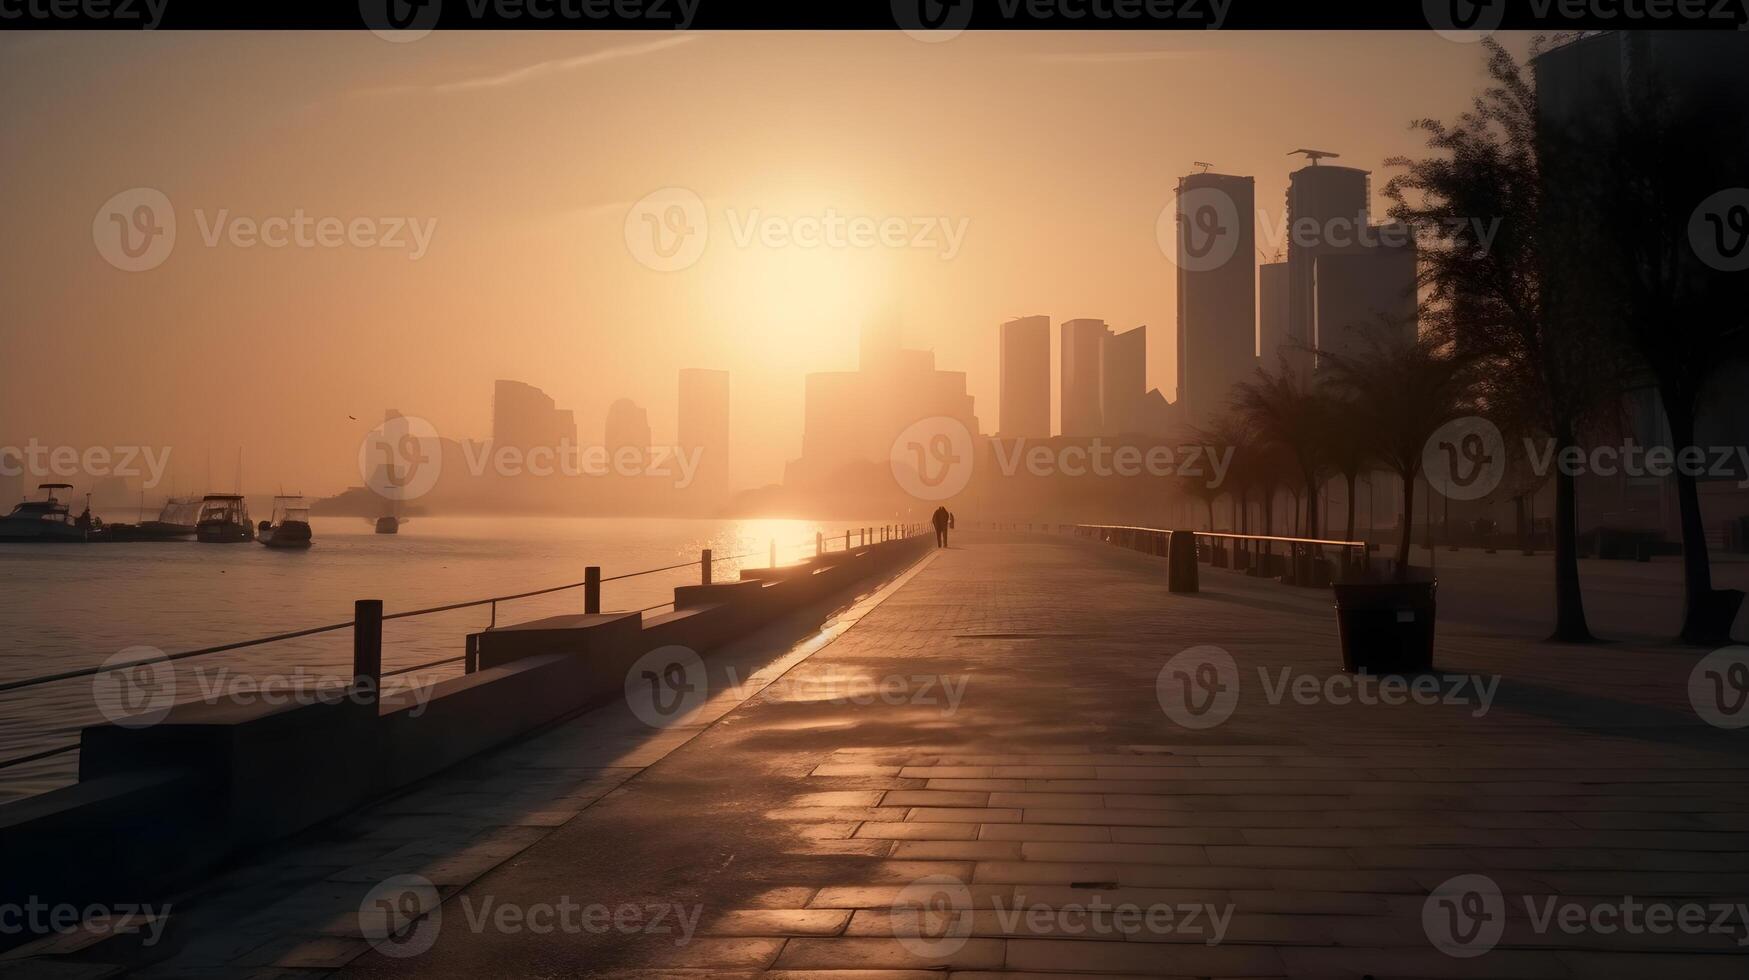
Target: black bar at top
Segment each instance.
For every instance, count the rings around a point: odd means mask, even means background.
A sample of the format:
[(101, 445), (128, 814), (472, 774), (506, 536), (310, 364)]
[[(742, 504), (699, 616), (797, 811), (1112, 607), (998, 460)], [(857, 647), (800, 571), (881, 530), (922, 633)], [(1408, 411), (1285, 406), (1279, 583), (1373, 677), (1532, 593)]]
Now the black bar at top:
[(1609, 29), (1743, 29), (1749, 25), (1749, 0), (1346, 0), (1339, 2), (1276, 0), (0, 0), (0, 34), (21, 28), (378, 30), (392, 40), (412, 40), (432, 30), (685, 30), (790, 29), (906, 30), (923, 41), (947, 41), (964, 30), (1254, 30), (1258, 29), (1533, 30), (1552, 33)]

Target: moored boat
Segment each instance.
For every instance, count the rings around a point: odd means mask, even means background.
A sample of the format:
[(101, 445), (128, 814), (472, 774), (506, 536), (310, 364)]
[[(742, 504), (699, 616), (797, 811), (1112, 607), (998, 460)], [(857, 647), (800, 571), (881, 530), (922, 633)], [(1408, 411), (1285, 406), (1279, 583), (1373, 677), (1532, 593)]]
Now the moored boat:
[(197, 540), (204, 543), (231, 543), (246, 542), (254, 539), (255, 529), (250, 521), (245, 500), (240, 494), (207, 494), (202, 500), (195, 526)]
[(0, 519), (0, 542), (16, 543), (85, 542), (93, 526), (88, 512), (77, 520), (71, 515), (69, 505), (56, 496), (57, 490), (71, 490), (71, 484), (40, 484), (37, 490), (45, 492), (43, 499), (21, 501), (8, 515)]
[(257, 540), (265, 546), (272, 548), (306, 548), (310, 546), (312, 537), (309, 521), (310, 507), (302, 496), (282, 496), (274, 497), (274, 506), (271, 520), (262, 521), (257, 532)]

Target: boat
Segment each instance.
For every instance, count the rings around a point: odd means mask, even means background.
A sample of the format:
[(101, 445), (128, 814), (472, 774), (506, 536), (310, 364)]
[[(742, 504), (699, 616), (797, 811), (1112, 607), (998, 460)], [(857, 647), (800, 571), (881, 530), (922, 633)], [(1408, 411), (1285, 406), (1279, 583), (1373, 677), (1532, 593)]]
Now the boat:
[(193, 539), (197, 533), (195, 524), (201, 501), (198, 497), (173, 497), (168, 499), (157, 520), (144, 520), (134, 523), (104, 522), (95, 518), (87, 540), (93, 542), (160, 542)]
[(397, 534), (401, 519), (393, 515), (386, 515), (375, 519), (375, 534)]
[(209, 494), (203, 497), (196, 521), (196, 540), (205, 543), (236, 543), (254, 539), (255, 530), (250, 521), (245, 500), (240, 494)]
[(306, 500), (300, 495), (281, 495), (274, 498), (272, 518), (261, 522), (255, 538), (265, 546), (272, 548), (306, 548), (310, 546), (312, 537), (309, 522), (310, 509)]
[(135, 540), (171, 540), (195, 537), (198, 517), (202, 502), (201, 498), (196, 496), (168, 497), (156, 521), (141, 521), (135, 532)]
[(93, 528), (88, 508), (77, 520), (71, 515), (69, 505), (56, 496), (56, 491), (72, 489), (70, 483), (40, 484), (38, 490), (44, 493), (43, 499), (22, 501), (6, 516), (0, 519), (0, 542), (24, 542), (39, 543), (62, 542), (85, 542)]

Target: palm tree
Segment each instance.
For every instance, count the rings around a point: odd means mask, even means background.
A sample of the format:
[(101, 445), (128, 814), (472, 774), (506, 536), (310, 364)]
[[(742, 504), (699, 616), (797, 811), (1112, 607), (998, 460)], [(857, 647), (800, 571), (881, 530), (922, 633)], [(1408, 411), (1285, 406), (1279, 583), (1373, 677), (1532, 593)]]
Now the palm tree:
[(1318, 478), (1325, 465), (1324, 414), (1319, 396), (1299, 381), (1298, 374), (1284, 358), (1275, 374), (1259, 368), (1253, 380), (1235, 383), (1232, 395), (1232, 406), (1239, 420), (1254, 433), (1262, 445), (1280, 451), (1292, 463), (1306, 508), (1305, 537), (1316, 537), (1318, 533), (1317, 490)]
[[(1491, 83), (1454, 125), (1427, 118), (1416, 122), (1434, 155), (1422, 159), (1392, 158), (1386, 165), (1406, 169), (1388, 182), (1383, 193), (1392, 200), (1391, 217), (1418, 229), (1423, 284), (1430, 293), (1426, 323), (1449, 337), (1464, 357), (1484, 359), (1500, 389), (1520, 394), (1527, 424), (1550, 434), (1557, 454), (1577, 445), (1599, 411), (1623, 390), (1621, 359), (1612, 345), (1597, 342), (1565, 305), (1563, 277), (1547, 275), (1550, 266), (1572, 255), (1550, 238), (1538, 152), (1550, 137), (1539, 125), (1533, 61), (1523, 67), (1494, 40), (1483, 40)], [(1556, 625), (1552, 639), (1573, 642), (1590, 641), (1578, 576), (1574, 475), (1556, 472), (1555, 549)]]
[(1416, 478), (1420, 475), (1424, 451), (1428, 441), (1442, 425), (1474, 410), (1473, 359), (1452, 348), (1436, 334), (1424, 334), (1411, 342), (1368, 333), (1357, 352), (1337, 354), (1320, 352), (1325, 383), (1350, 403), (1364, 446), (1401, 479), (1403, 488), (1403, 522), (1398, 543), (1396, 573), (1399, 582), (1407, 580)]
[(1364, 433), (1367, 421), (1360, 405), (1350, 398), (1331, 391), (1322, 404), (1325, 417), (1325, 447), (1332, 468), (1344, 478), (1346, 485), (1346, 526), (1344, 540), (1355, 540), (1355, 511), (1358, 478), (1372, 462), (1373, 452)]

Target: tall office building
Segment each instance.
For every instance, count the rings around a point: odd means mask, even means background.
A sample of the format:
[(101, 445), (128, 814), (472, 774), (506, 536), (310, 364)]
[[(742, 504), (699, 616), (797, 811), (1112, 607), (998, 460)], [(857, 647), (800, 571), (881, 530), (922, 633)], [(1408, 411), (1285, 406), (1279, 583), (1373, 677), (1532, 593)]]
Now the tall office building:
[(1013, 319), (1001, 325), (999, 335), (1000, 383), (999, 436), (1006, 438), (1046, 439), (1050, 437), (1050, 320), (1048, 316), (1030, 316)]
[(647, 412), (629, 399), (620, 398), (610, 404), (606, 415), (604, 435), (604, 446), (608, 453), (611, 466), (618, 472), (627, 467), (635, 465), (640, 474), (647, 458), (652, 438)]
[(1414, 340), (1417, 333), (1418, 296), (1417, 279), (1418, 250), (1408, 228), (1397, 223), (1373, 227), (1374, 243), (1317, 255), (1314, 268), (1312, 337), (1320, 363), (1325, 353), (1353, 356), (1362, 354), (1370, 347), (1366, 335), (1384, 344), (1400, 344)]
[(924, 419), (942, 417), (954, 419), (975, 435), (979, 430), (964, 372), (936, 370), (933, 351), (902, 349), (896, 319), (882, 317), (869, 320), (862, 329), (859, 370), (813, 373), (806, 375), (802, 455), (786, 466), (785, 483), (804, 486), (829, 481), (852, 466), (889, 461), (895, 440), (910, 426)]
[[(1177, 334), (1177, 400), (1185, 421), (1200, 425), (1225, 408), (1232, 385), (1251, 376), (1256, 360), (1255, 194), (1253, 177), (1200, 172), (1182, 177), (1178, 185)], [(1217, 235), (1231, 240), (1218, 242), (1224, 260), (1210, 267), (1195, 260), (1199, 239)], [(1211, 248), (1215, 242), (1204, 242), (1199, 248)], [(1231, 202), (1231, 210), (1216, 205)]]
[(519, 381), (499, 380), (494, 383), (492, 438), (496, 446), (508, 446), (526, 449), (537, 447), (558, 447), (567, 443), (575, 445), (577, 436), (575, 423), (571, 411), (557, 409), (553, 399), (538, 388)]
[(1143, 402), (1146, 395), (1146, 326), (1139, 326), (1123, 333), (1106, 335), (1103, 342), (1101, 388), (1102, 433), (1112, 435), (1141, 432), (1145, 428)]
[(1288, 280), (1288, 262), (1263, 263), (1259, 268), (1258, 290), (1259, 294), (1258, 364), (1271, 372), (1277, 371), (1284, 348), (1288, 343), (1287, 302)]
[(706, 499), (713, 499), (726, 494), (729, 488), (729, 408), (729, 373), (725, 371), (693, 368), (679, 371), (677, 443), (682, 452), (698, 453), (697, 469), (690, 492)]
[(1060, 359), (1060, 434), (1066, 436), (1093, 436), (1103, 433), (1103, 397), (1104, 343), (1111, 332), (1103, 320), (1082, 318), (1061, 323)]
[(1304, 379), (1309, 377), (1312, 361), (1308, 349), (1315, 343), (1315, 265), (1319, 255), (1351, 249), (1368, 223), (1369, 172), (1349, 167), (1319, 165), (1314, 157), (1313, 163), (1292, 173), (1287, 194), (1288, 239), (1287, 256), (1287, 324), (1289, 361)]

